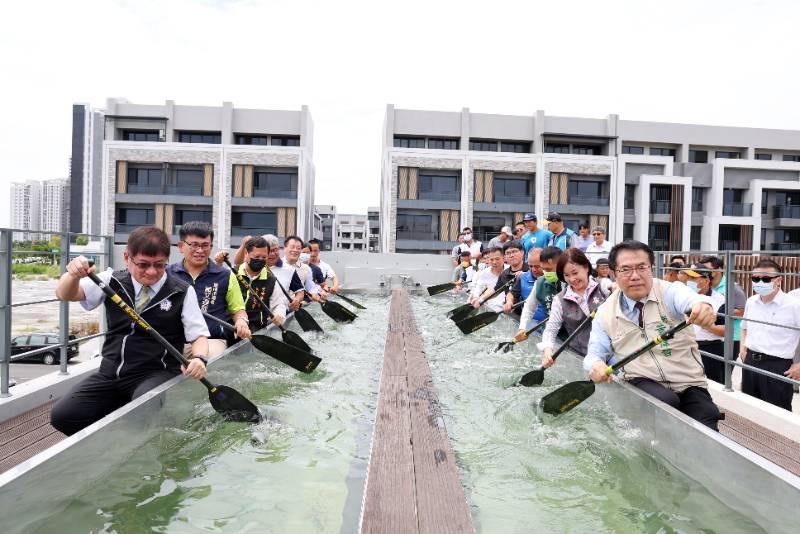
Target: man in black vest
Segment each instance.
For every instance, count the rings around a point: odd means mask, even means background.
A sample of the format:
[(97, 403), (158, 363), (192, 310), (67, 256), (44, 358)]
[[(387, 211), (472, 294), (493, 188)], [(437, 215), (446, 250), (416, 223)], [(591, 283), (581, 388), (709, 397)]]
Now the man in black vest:
[(56, 288), (57, 299), (79, 302), (88, 311), (104, 303), (108, 329), (102, 351), (102, 359), (99, 370), (78, 384), (52, 408), (50, 424), (68, 436), (77, 432), (151, 389), (181, 373), (196, 379), (205, 378), (209, 331), (198, 305), (196, 294), (190, 285), (166, 272), (170, 249), (169, 237), (161, 230), (152, 226), (143, 226), (131, 232), (124, 255), (127, 269), (113, 272), (106, 271), (97, 275), (173, 346), (182, 352), (185, 340), (192, 343), (192, 355), (188, 366), (182, 367), (161, 344), (142, 330), (86, 276), (95, 269), (82, 255), (69, 263)]
[(288, 300), (281, 290), (276, 287), (276, 278), (267, 267), (269, 248), (268, 244), (264, 237), (258, 236), (249, 239), (245, 245), (245, 262), (236, 268), (237, 273), (245, 277), (250, 285), (260, 298), (270, 309), (272, 316), (271, 320), (258, 301), (245, 286), (240, 284), (241, 290), (252, 331), (267, 326), (270, 322), (280, 325), (284, 324), (287, 313)]

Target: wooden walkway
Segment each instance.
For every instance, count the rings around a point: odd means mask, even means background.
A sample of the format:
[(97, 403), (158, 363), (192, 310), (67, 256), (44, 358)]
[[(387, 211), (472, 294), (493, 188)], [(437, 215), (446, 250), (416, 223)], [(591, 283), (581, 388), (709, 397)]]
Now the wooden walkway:
[(800, 443), (772, 431), (729, 410), (725, 412), (726, 418), (719, 423), (719, 432), (746, 448), (796, 475), (800, 476)]
[(453, 452), (444, 424), (441, 410), (416, 326), (408, 295), (405, 290), (393, 290), (384, 358), (361, 521), (361, 533), (454, 533), (475, 532), (463, 488), (460, 482)]
[(50, 425), (50, 412), (54, 401), (45, 404), (6, 421), (0, 423), (0, 473), (7, 471), (67, 437)]

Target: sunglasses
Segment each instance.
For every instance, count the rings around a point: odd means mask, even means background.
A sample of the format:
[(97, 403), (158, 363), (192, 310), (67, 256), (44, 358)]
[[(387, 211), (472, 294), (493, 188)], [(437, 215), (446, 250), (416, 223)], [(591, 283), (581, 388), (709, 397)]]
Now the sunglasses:
[(751, 281), (759, 283), (762, 282), (766, 282), (766, 283), (770, 282), (774, 279), (778, 277), (776, 276), (753, 276)]

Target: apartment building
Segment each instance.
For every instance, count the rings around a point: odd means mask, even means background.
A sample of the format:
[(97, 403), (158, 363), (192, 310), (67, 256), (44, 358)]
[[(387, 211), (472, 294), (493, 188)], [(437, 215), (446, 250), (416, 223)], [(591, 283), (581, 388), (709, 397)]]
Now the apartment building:
[(329, 251), (336, 250), (337, 242), (336, 222), (337, 216), (337, 210), (335, 205), (318, 205), (313, 209), (321, 221), (322, 231), (322, 250)]
[(582, 221), (607, 227), (610, 241), (634, 238), (648, 242), (658, 250), (800, 249), (800, 131), (629, 121), (612, 114), (602, 119), (550, 116), (539, 110), (533, 116), (511, 116), (472, 113), (466, 108), (459, 112), (403, 110), (388, 105), (384, 122), (381, 191), (381, 240), (384, 252), (449, 252), (463, 226), (470, 226), (478, 239), (485, 240), (497, 234), (501, 226), (517, 222), (527, 210), (542, 216), (552, 209), (561, 213), (567, 226), (574, 228)]
[(70, 187), (68, 179), (54, 179), (41, 182), (40, 189), (40, 218), (39, 229), (43, 231), (58, 232), (65, 231), (68, 227), (68, 221), (70, 210)]
[(369, 252), (380, 252), (380, 248), (381, 244), (380, 239), (380, 207), (369, 207), (367, 216), (368, 224), (368, 238), (369, 236), (368, 248)]
[[(313, 123), (307, 107), (292, 111), (235, 108), (229, 101), (217, 106), (176, 105), (171, 99), (160, 105), (133, 104), (123, 99), (108, 99), (104, 110), (73, 109), (73, 141), (72, 186), (81, 189), (81, 227), (104, 234), (113, 234), (115, 242), (124, 244), (131, 229), (144, 224), (154, 224), (165, 230), (176, 241), (180, 225), (191, 220), (202, 220), (213, 224), (218, 246), (237, 246), (245, 235), (274, 234), (282, 238), (295, 233), (309, 239), (313, 234), (313, 212), (315, 169), (313, 163)], [(95, 214), (99, 214), (97, 223), (91, 223)], [(102, 152), (97, 163), (97, 146)]]
[(369, 227), (367, 219), (367, 215), (357, 214), (338, 214), (336, 218), (336, 233), (337, 245), (335, 250), (356, 251), (369, 251)]
[[(40, 230), (41, 202), (41, 182), (33, 180), (29, 180), (24, 182), (15, 182), (11, 184), (11, 217), (10, 224), (12, 228), (23, 230)], [(31, 234), (19, 232), (15, 232), (12, 238), (17, 241), (26, 240), (35, 240), (39, 239), (38, 234)]]

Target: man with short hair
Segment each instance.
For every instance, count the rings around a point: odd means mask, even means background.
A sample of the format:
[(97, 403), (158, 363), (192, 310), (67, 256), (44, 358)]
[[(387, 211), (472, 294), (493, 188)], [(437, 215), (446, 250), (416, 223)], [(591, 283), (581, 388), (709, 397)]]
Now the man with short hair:
[(542, 275), (536, 279), (533, 289), (526, 299), (520, 316), (519, 329), (515, 337), (518, 342), (527, 339), (525, 332), (532, 320), (542, 320), (548, 317), (553, 299), (565, 287), (559, 280), (556, 272), (557, 264), (562, 253), (560, 248), (549, 246), (541, 250), (540, 256), (541, 260)]
[(503, 226), (500, 231), (500, 234), (489, 241), (488, 248), (504, 248), (510, 241), (513, 237), (513, 232), (509, 226)]
[(609, 294), (615, 290), (616, 286), (612, 278), (608, 258), (601, 258), (597, 260), (596, 267), (596, 274), (595, 279), (600, 283), (601, 287), (606, 294)]
[[(728, 281), (722, 270), (724, 266), (724, 260), (718, 256), (711, 255), (700, 258), (699, 263), (712, 272), (711, 286), (713, 290), (727, 298), (726, 289)], [(739, 284), (734, 282), (733, 291), (733, 301), (732, 306), (726, 306), (726, 309), (733, 309), (733, 315), (741, 318), (744, 314), (744, 310), (747, 298), (743, 289)], [(738, 318), (733, 320), (734, 359), (739, 354), (741, 337), (740, 333), (742, 320)]]
[(502, 249), (497, 248), (493, 248), (488, 250), (485, 256), (488, 262), (489, 268), (480, 271), (476, 280), (470, 296), (470, 303), (476, 309), (485, 303), (491, 311), (502, 312), (505, 299), (503, 292), (486, 301), (485, 299), (495, 291), (495, 287), (500, 276), (504, 269)]
[[(201, 311), (227, 322), (232, 322), (236, 329), (236, 336), (243, 339), (250, 337), (249, 323), (238, 281), (233, 273), (209, 260), (213, 243), (214, 233), (209, 223), (201, 221), (189, 221), (180, 226), (178, 248), (183, 256), (183, 260), (172, 264), (167, 267), (168, 272), (192, 286), (196, 294)], [(230, 337), (227, 331), (217, 322), (205, 319), (210, 334), (208, 354), (211, 358), (220, 354), (226, 349)], [(192, 345), (186, 343), (183, 350), (185, 356), (191, 356)]]
[(481, 258), (483, 251), (483, 244), (479, 241), (475, 240), (471, 228), (465, 227), (463, 230), (464, 241), (460, 245), (460, 251), (469, 250), (473, 260), (477, 260)]
[(681, 271), (682, 263), (672, 261), (664, 270), (663, 279), (664, 280), (671, 283), (678, 281), (678, 273)]
[[(782, 291), (782, 269), (774, 260), (762, 259), (754, 267), (751, 278), (755, 294), (748, 299), (746, 303), (741, 330), (741, 342), (739, 355), (743, 362), (751, 366), (780, 375), (796, 378), (800, 368), (800, 363), (793, 363), (793, 358), (800, 339), (800, 333), (796, 329), (800, 328), (800, 300), (791, 297)], [(742, 369), (742, 392), (750, 395), (792, 412), (793, 385), (748, 370)]]
[(161, 230), (153, 226), (135, 228), (130, 234), (123, 257), (127, 268), (113, 273), (110, 269), (96, 275), (177, 350), (182, 352), (185, 341), (191, 342), (192, 355), (186, 367), (167, 353), (166, 348), (142, 329), (87, 276), (96, 270), (83, 255), (71, 260), (56, 286), (56, 297), (61, 300), (79, 302), (84, 309), (91, 310), (104, 303), (107, 328), (99, 369), (80, 382), (54, 405), (50, 414), (51, 424), (62, 433), (72, 435), (109, 414), (132, 400), (182, 373), (196, 379), (205, 378), (208, 349), (208, 329), (199, 307), (193, 287), (166, 271), (171, 246), (169, 237)]
[[(316, 265), (321, 270), (324, 281), (320, 285), (321, 289), (320, 296), (325, 301), (329, 293), (337, 294), (339, 287), (339, 281), (335, 272), (329, 264), (323, 261), (320, 256), (321, 241), (313, 237), (309, 242), (311, 252), (310, 265)], [(328, 280), (331, 280), (332, 285), (328, 286)]]
[[(543, 275), (540, 256), (542, 249), (531, 249), (527, 263), (528, 269), (519, 275), (512, 284), (510, 291), (506, 293), (506, 301), (504, 308), (504, 313), (512, 313), (512, 308), (514, 304), (525, 301), (531, 292), (533, 288), (537, 278)], [(521, 309), (518, 309), (513, 312), (518, 318), (521, 316)], [(540, 320), (534, 314), (534, 320)], [(541, 319), (545, 318), (542, 315)]]
[[(590, 235), (588, 223), (584, 222), (579, 224), (578, 235), (578, 247), (581, 251), (585, 253), (587, 247), (594, 241)], [(591, 262), (592, 258), (588, 258)]]
[(523, 221), (519, 221), (515, 223), (514, 229), (513, 238), (514, 239), (519, 241), (525, 233), (526, 229), (525, 225)]
[(564, 226), (562, 217), (558, 212), (550, 211), (547, 216), (548, 229), (552, 234), (548, 242), (548, 246), (554, 246), (559, 248), (563, 251), (571, 247), (579, 248), (578, 236), (574, 231)]
[[(313, 300), (319, 300), (318, 294), (319, 288), (314, 282), (311, 268), (306, 264), (300, 261), (302, 254), (303, 242), (301, 238), (295, 235), (285, 237), (284, 244), (284, 252), (285, 256), (282, 259), (282, 263), (289, 268), (294, 269), (303, 290), (297, 290), (293, 297), (290, 307), (296, 311), (308, 297)], [(300, 295), (299, 302), (296, 304), (298, 294)]]
[[(706, 327), (693, 326), (699, 349), (704, 352), (724, 357), (724, 347), (725, 317), (718, 314), (725, 314), (725, 300), (723, 296), (712, 289), (711, 284), (712, 273), (704, 268), (703, 264), (693, 264), (690, 269), (685, 269), (685, 273), (688, 277), (686, 285), (689, 289), (708, 298), (717, 316), (714, 324)], [(724, 375), (725, 365), (722, 361), (712, 358), (701, 353), (701, 357), (707, 378), (718, 383), (724, 383)]]
[(547, 246), (548, 242), (553, 234), (546, 229), (538, 227), (538, 218), (535, 213), (530, 212), (525, 214), (524, 219), (524, 224), (527, 232), (519, 239), (525, 252), (524, 260), (527, 261), (527, 257), (530, 250), (534, 248), (543, 248)]
[(461, 246), (464, 241), (464, 236), (463, 232), (459, 234), (457, 239), (458, 243), (452, 248), (451, 253), (451, 257), (454, 267), (457, 267), (460, 260)]
[(236, 268), (239, 275), (246, 277), (251, 288), (270, 309), (273, 316), (271, 320), (259, 301), (244, 284), (240, 284), (240, 289), (242, 293), (250, 323), (254, 330), (265, 327), (271, 322), (281, 326), (285, 321), (287, 310), (288, 300), (281, 290), (277, 287), (277, 278), (274, 274), (270, 274), (267, 263), (270, 252), (270, 246), (264, 237), (259, 236), (249, 239), (245, 245), (245, 255), (244, 262)]
[(605, 229), (601, 226), (595, 226), (592, 230), (591, 234), (593, 241), (587, 245), (585, 253), (594, 268), (596, 268), (598, 259), (607, 259), (612, 246), (605, 238)]
[[(495, 287), (497, 289), (507, 282), (514, 280), (524, 273), (528, 271), (528, 267), (527, 263), (523, 261), (524, 255), (521, 244), (517, 241), (511, 241), (506, 246), (504, 250), (504, 259), (505, 263), (508, 267), (504, 269), (499, 277)], [(509, 287), (506, 291), (510, 291)]]
[[(612, 381), (605, 369), (620, 355), (624, 356), (633, 353), (683, 320), (702, 327), (714, 325), (716, 315), (708, 299), (690, 290), (683, 284), (670, 283), (653, 277), (654, 253), (646, 244), (631, 240), (615, 245), (609, 255), (610, 266), (615, 273), (619, 290), (612, 294), (598, 309), (592, 327), (584, 368), (595, 383)], [(716, 431), (721, 414), (707, 390), (707, 383), (694, 334), (691, 329), (684, 328), (671, 339), (662, 343), (620, 369), (622, 379)], [(684, 312), (689, 312), (688, 320)]]

